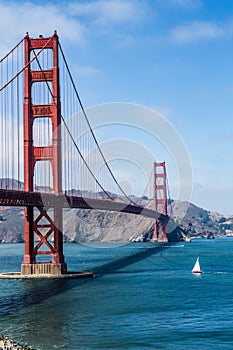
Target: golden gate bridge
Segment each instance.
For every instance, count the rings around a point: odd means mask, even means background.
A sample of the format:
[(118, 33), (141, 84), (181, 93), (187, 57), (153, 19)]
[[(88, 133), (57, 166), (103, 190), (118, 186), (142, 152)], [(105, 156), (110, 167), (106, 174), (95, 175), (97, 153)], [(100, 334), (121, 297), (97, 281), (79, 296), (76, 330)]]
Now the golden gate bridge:
[[(166, 168), (164, 162), (159, 163), (155, 162), (153, 166), (154, 198), (154, 208), (150, 209), (143, 206), (126, 193), (115, 177), (101, 149), (87, 116), (56, 32), (50, 37), (31, 38), (28, 33), (21, 41), (0, 60), (0, 206), (19, 206), (24, 207), (24, 230), (25, 250), (21, 271), (22, 275), (45, 274), (58, 275), (67, 274), (67, 267), (63, 251), (63, 208), (73, 208), (94, 209), (116, 211), (141, 215), (155, 220), (154, 231), (154, 240), (167, 241), (166, 225), (168, 221), (167, 206)], [(51, 262), (37, 261), (39, 256), (51, 256)], [(121, 193), (117, 197), (112, 193)]]

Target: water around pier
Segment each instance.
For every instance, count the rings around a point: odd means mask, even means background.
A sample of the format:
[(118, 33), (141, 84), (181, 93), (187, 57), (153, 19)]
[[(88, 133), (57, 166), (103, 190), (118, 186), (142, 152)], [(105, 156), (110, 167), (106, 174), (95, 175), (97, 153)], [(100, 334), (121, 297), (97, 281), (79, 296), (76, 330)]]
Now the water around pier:
[[(102, 244), (94, 245), (65, 244), (65, 255), (70, 270), (91, 270), (96, 273), (93, 279), (75, 280), (0, 280), (0, 331), (21, 344), (25, 343), (38, 350), (67, 349), (71, 350), (106, 349), (155, 349), (176, 350), (217, 349), (233, 349), (233, 341), (232, 328), (233, 324), (233, 237), (210, 240), (196, 240), (190, 243), (179, 243), (158, 248), (152, 243), (121, 245)], [(23, 244), (1, 244), (0, 249), (0, 261), (1, 271), (15, 271), (19, 270), (23, 254)], [(198, 255), (203, 273), (197, 276), (191, 273), (192, 267)]]

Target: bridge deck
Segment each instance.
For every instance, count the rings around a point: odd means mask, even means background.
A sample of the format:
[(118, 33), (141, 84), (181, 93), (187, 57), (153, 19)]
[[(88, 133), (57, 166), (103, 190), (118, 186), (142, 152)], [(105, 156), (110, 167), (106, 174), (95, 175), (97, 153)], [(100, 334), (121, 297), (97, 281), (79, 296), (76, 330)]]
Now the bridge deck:
[(6, 190), (0, 189), (0, 206), (30, 206), (50, 208), (53, 207), (60, 206), (64, 208), (76, 208), (89, 209), (104, 210), (121, 212), (140, 215), (144, 216), (149, 218), (158, 219), (162, 221), (166, 220), (167, 216), (153, 210), (134, 205), (113, 201), (99, 199), (78, 197), (79, 196), (68, 196), (63, 194), (59, 195), (54, 194), (50, 193), (30, 192), (13, 190)]

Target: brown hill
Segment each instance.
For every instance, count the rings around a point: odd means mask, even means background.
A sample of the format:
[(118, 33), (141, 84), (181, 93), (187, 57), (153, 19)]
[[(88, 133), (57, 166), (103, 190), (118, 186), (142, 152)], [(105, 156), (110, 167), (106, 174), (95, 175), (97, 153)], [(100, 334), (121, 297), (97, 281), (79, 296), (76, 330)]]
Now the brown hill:
[[(77, 242), (100, 241), (105, 242), (114, 241), (125, 241), (134, 240), (139, 241), (151, 239), (153, 236), (153, 220), (139, 216), (130, 214), (93, 210), (74, 209), (70, 210), (65, 209), (64, 212), (64, 241)], [(179, 201), (173, 201), (169, 207), (169, 211), (173, 219), (181, 228), (181, 238), (183, 233), (190, 237), (196, 237), (198, 236), (205, 237), (210, 234), (215, 236), (220, 235), (224, 235), (231, 230), (233, 230), (233, 217), (211, 212), (198, 207), (191, 203)], [(0, 207), (0, 242), (23, 242), (23, 208), (13, 207)]]

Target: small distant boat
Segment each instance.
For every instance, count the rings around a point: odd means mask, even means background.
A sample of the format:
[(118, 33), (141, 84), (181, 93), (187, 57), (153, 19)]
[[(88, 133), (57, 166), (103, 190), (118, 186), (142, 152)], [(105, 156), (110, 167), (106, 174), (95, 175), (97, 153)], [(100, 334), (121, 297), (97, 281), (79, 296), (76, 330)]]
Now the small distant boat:
[(202, 271), (200, 267), (199, 261), (199, 257), (198, 257), (192, 270), (192, 274), (193, 273), (199, 274), (203, 272)]

